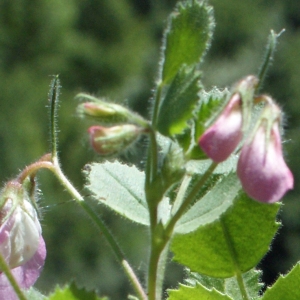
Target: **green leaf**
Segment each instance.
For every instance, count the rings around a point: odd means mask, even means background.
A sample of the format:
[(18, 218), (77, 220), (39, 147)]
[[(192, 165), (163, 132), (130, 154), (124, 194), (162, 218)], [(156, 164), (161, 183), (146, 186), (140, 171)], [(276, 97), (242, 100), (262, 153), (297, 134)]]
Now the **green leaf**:
[(197, 300), (201, 299), (210, 300), (233, 300), (229, 296), (225, 295), (214, 289), (208, 289), (198, 284), (194, 287), (186, 286), (181, 284), (179, 290), (168, 290), (169, 296), (168, 300)]
[(227, 279), (211, 277), (201, 274), (199, 274), (195, 272), (188, 272), (188, 278), (187, 278), (184, 280), (186, 284), (193, 286), (196, 286), (196, 284), (199, 284), (207, 288), (207, 289), (211, 289), (215, 288), (217, 290), (222, 293), (225, 293), (225, 280)]
[(211, 124), (213, 122), (224, 105), (228, 96), (228, 90), (221, 91), (215, 88), (208, 92), (202, 91), (199, 94), (199, 101), (197, 106), (193, 112), (193, 118), (190, 124), (190, 128), (186, 129), (182, 134), (176, 136), (176, 138), (179, 143), (183, 148), (187, 156), (191, 159), (200, 159), (207, 158), (207, 156), (202, 150), (199, 146), (198, 141), (200, 137), (204, 132)]
[(213, 29), (214, 23), (212, 8), (203, 1), (186, 1), (183, 3), (179, 3), (169, 19), (168, 26), (165, 34), (163, 47), (164, 53), (162, 68), (162, 82), (166, 84), (170, 83), (180, 69), (184, 64), (190, 66), (201, 61), (203, 55), (209, 47)]
[[(198, 283), (207, 288), (210, 289), (214, 288), (220, 292), (226, 294), (235, 300), (243, 300), (237, 281), (236, 277), (228, 278), (227, 279), (211, 277), (193, 272), (188, 272), (188, 278), (184, 280), (188, 285), (194, 286)], [(245, 290), (250, 299), (254, 300), (258, 298), (259, 292), (261, 290), (262, 284), (260, 281), (261, 272), (255, 269), (251, 269), (251, 270), (243, 274), (242, 277)]]
[[(254, 267), (261, 259), (269, 249), (269, 245), (279, 226), (275, 221), (276, 215), (280, 206), (276, 204), (271, 205), (259, 203), (250, 199), (248, 196), (240, 192), (235, 199), (234, 203), (225, 212), (212, 222), (200, 227), (195, 231), (185, 234), (178, 234), (174, 236), (171, 246), (171, 248), (174, 253), (174, 260), (190, 268), (192, 271), (214, 277), (225, 278), (232, 277), (239, 273), (243, 273)], [(213, 197), (209, 198), (213, 201)], [(221, 201), (216, 199), (214, 201)]]
[[(212, 160), (210, 159), (204, 159), (202, 160), (190, 160), (186, 165), (186, 167), (187, 173), (192, 174), (196, 174), (203, 175), (207, 169), (208, 169), (212, 162)], [(219, 163), (215, 170), (214, 169), (213, 174), (227, 174), (233, 171), (236, 171), (237, 164), (238, 158), (236, 155), (231, 155), (226, 161)]]
[(23, 290), (23, 292), (27, 299), (34, 300), (44, 300), (49, 298), (47, 297), (42, 294), (37, 290), (35, 288), (31, 287), (31, 288), (27, 290)]
[(220, 218), (222, 214), (227, 211), (229, 207), (233, 205), (233, 202), (237, 194), (241, 190), (241, 185), (234, 172), (221, 179), (219, 183), (214, 186), (213, 189), (206, 193), (204, 197), (193, 205), (182, 217), (178, 222), (175, 228), (175, 233), (186, 233), (191, 232), (196, 230), (199, 226), (212, 223)]
[(300, 291), (299, 287), (300, 277), (300, 264), (298, 263), (287, 275), (283, 276), (281, 275), (278, 279), (273, 286), (268, 288), (261, 299), (262, 300), (281, 300), (285, 299), (292, 300), (299, 300), (300, 298)]
[(193, 68), (189, 68), (183, 67), (177, 74), (169, 88), (165, 96), (160, 105), (157, 124), (157, 128), (162, 135), (170, 136), (181, 133), (187, 126), (187, 122), (192, 116), (192, 112), (195, 106), (198, 101), (198, 95), (200, 88), (199, 79), (200, 81), (200, 73)]
[(73, 283), (69, 286), (67, 286), (63, 288), (57, 287), (53, 294), (49, 296), (48, 300), (107, 300), (109, 299), (105, 297), (101, 298), (97, 296), (95, 292), (88, 292), (84, 289), (78, 289), (74, 283)]
[(145, 197), (144, 186), (145, 174), (137, 169), (135, 166), (129, 166), (116, 161), (115, 162), (95, 163), (87, 166), (86, 168), (85, 176), (87, 176), (88, 183), (86, 184), (86, 188), (93, 193), (93, 197), (98, 201), (123, 216), (135, 222), (146, 225), (149, 225), (149, 217), (147, 205)]
[[(251, 269), (251, 270), (243, 274), (242, 275), (243, 283), (247, 294), (250, 300), (259, 299), (259, 292), (261, 289), (263, 284), (260, 281), (261, 271), (255, 270), (256, 269)], [(225, 279), (225, 288), (226, 294), (230, 295), (234, 300), (244, 300), (244, 299), (241, 294), (236, 277), (232, 277), (232, 278)]]

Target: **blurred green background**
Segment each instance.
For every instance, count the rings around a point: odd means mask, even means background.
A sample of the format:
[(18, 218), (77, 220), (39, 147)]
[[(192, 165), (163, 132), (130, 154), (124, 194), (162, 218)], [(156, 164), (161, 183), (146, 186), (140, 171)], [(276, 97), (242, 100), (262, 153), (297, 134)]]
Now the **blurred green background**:
[[(162, 34), (168, 16), (175, 4), (174, 0), (0, 0), (0, 181), (4, 182), (13, 177), (24, 167), (37, 159), (49, 150), (47, 96), (51, 75), (59, 74), (62, 84), (61, 105), (59, 113), (59, 148), (64, 171), (81, 191), (84, 181), (81, 170), (85, 164), (98, 158), (88, 146), (86, 134), (87, 124), (77, 119), (75, 114), (76, 102), (73, 96), (82, 91), (106, 97), (127, 105), (147, 116), (151, 93), (155, 80)], [(274, 242), (270, 253), (262, 260), (261, 267), (264, 271), (263, 281), (271, 284), (279, 274), (288, 271), (300, 258), (300, 203), (299, 199), (300, 161), (299, 149), (300, 107), (300, 0), (209, 0), (215, 9), (216, 28), (212, 46), (203, 65), (204, 76), (203, 80), (207, 90), (216, 85), (224, 88), (247, 74), (256, 73), (261, 62), (269, 30), (273, 29), (278, 32), (285, 27), (286, 31), (281, 37), (274, 63), (265, 82), (264, 91), (271, 94), (286, 112), (285, 121), (286, 132), (284, 145), (288, 163), (295, 176), (295, 189), (286, 196), (280, 217), (284, 224)], [(51, 174), (43, 170), (40, 174), (40, 187), (43, 192), (40, 203), (43, 213), (43, 234), (46, 241), (48, 252), (45, 268), (36, 286), (43, 292), (50, 292), (57, 283), (61, 285), (74, 279), (79, 286), (97, 290), (103, 295), (110, 295), (112, 299), (125, 299), (130, 288), (128, 283), (104, 239), (80, 209), (63, 190)], [(132, 224), (97, 205), (96, 208), (111, 228), (137, 271), (144, 278), (147, 254), (147, 229)], [(174, 287), (182, 274), (179, 267), (174, 264), (167, 271), (169, 278), (166, 285)], [(127, 159), (138, 162), (142, 159), (141, 150), (129, 152)], [(138, 145), (141, 149), (146, 144), (142, 142)]]

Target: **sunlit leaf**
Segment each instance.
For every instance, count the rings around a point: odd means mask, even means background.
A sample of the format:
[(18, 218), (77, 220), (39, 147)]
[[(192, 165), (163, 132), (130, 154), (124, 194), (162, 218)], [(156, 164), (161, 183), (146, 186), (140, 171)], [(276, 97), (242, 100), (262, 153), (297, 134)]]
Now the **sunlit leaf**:
[(299, 300), (300, 298), (300, 290), (299, 286), (300, 278), (300, 264), (298, 263), (287, 275), (283, 276), (281, 275), (277, 280), (274, 285), (268, 288), (264, 294), (261, 300), (281, 300), (285, 299), (290, 300)]
[(193, 68), (181, 68), (172, 82), (167, 92), (160, 105), (157, 126), (158, 130), (163, 134), (167, 136), (171, 136), (180, 133), (186, 128), (187, 124), (186, 122), (192, 117), (192, 112), (195, 106), (198, 101), (198, 94), (200, 90), (200, 86), (199, 82), (200, 78), (200, 73), (195, 71)]
[[(240, 192), (231, 206), (215, 219), (211, 223), (207, 221), (206, 225), (200, 227), (194, 231), (186, 234), (178, 234), (174, 236), (171, 246), (171, 248), (174, 253), (174, 260), (188, 267), (192, 271), (214, 277), (226, 278), (235, 276), (237, 271), (243, 273), (255, 267), (268, 250), (273, 237), (278, 228), (279, 224), (275, 222), (276, 216), (279, 208), (279, 204), (271, 205), (263, 204), (252, 200), (242, 192)], [(210, 201), (213, 201), (213, 197), (210, 197)]]
[(164, 40), (162, 70), (162, 81), (165, 83), (170, 83), (180, 69), (184, 64), (190, 66), (201, 61), (203, 55), (209, 46), (212, 35), (214, 24), (212, 8), (203, 1), (186, 1), (183, 3), (178, 3), (176, 10), (171, 15), (165, 35)]
[(193, 287), (182, 285), (179, 286), (181, 287), (177, 290), (168, 290), (169, 296), (168, 300), (198, 300), (202, 299), (209, 300), (233, 300), (229, 296), (225, 295), (214, 289), (208, 289), (198, 284), (197, 285)]

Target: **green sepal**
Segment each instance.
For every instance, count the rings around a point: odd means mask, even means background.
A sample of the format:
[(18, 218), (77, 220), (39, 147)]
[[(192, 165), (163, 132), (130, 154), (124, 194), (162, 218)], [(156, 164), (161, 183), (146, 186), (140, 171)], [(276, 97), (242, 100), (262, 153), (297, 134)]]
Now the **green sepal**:
[(168, 25), (164, 37), (161, 80), (164, 84), (169, 84), (183, 65), (191, 66), (200, 62), (204, 54), (210, 45), (214, 24), (213, 12), (212, 7), (208, 6), (204, 1), (185, 1), (185, 3), (179, 2), (175, 10), (171, 15), (168, 21)]
[(160, 104), (157, 122), (157, 128), (160, 133), (166, 136), (171, 136), (182, 133), (187, 126), (187, 122), (192, 116), (192, 112), (199, 99), (198, 94), (201, 89), (200, 80), (200, 73), (193, 68), (185, 66), (181, 68), (172, 82)]
[[(171, 246), (171, 248), (174, 253), (174, 260), (188, 267), (193, 271), (213, 277), (226, 278), (235, 276), (238, 272), (242, 273), (246, 272), (257, 265), (257, 264), (269, 249), (270, 244), (274, 235), (278, 229), (279, 224), (275, 222), (276, 217), (280, 204), (275, 204), (271, 205), (259, 203), (250, 199), (245, 193), (241, 192), (234, 198), (233, 205), (228, 205), (228, 208), (210, 222), (206, 218), (205, 214), (202, 216), (206, 224), (187, 234), (178, 234), (174, 236)], [(215, 211), (211, 216), (217, 216), (219, 212)], [(218, 198), (211, 197), (211, 202)], [(224, 195), (228, 192), (224, 189)]]

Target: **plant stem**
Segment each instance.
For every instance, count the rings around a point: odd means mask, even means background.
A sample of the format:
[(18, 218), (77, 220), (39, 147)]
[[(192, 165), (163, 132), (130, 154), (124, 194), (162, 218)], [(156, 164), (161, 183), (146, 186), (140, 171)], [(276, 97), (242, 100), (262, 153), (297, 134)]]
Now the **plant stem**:
[(112, 234), (101, 219), (88, 204), (89, 203), (85, 202), (83, 197), (72, 184), (65, 175), (62, 170), (59, 162), (57, 148), (58, 142), (56, 124), (56, 120), (59, 97), (60, 85), (59, 80), (57, 75), (51, 82), (49, 95), (50, 107), (50, 125), (51, 147), (52, 152), (51, 155), (52, 172), (55, 174), (58, 180), (65, 188), (80, 206), (94, 222), (105, 237), (110, 246), (114, 253), (118, 261), (121, 265), (125, 272), (125, 273), (132, 284), (140, 300), (147, 300), (147, 297), (144, 291), (142, 286), (133, 270), (127, 261), (121, 249)]
[(259, 80), (258, 84), (256, 87), (256, 92), (258, 92), (262, 85), (268, 70), (273, 60), (275, 51), (276, 50), (277, 42), (278, 37), (284, 32), (284, 28), (279, 34), (275, 33), (272, 29), (268, 38), (265, 55), (262, 63), (259, 69), (258, 76), (257, 76)]
[(57, 156), (57, 138), (56, 119), (58, 107), (58, 104), (60, 92), (60, 87), (61, 89), (59, 78), (57, 74), (51, 82), (48, 98), (48, 99), (50, 103), (50, 138), (51, 150), (52, 156)]
[(20, 300), (27, 300), (27, 299), (20, 288), (13, 275), (12, 274), (10, 269), (4, 259), (2, 255), (0, 253), (0, 268), (7, 278), (9, 282), (13, 288), (19, 299)]
[(152, 125), (155, 129), (157, 121), (157, 120), (159, 109), (161, 97), (161, 95), (163, 87), (163, 83), (162, 81), (158, 84), (157, 88), (154, 103), (154, 105), (152, 117)]
[(218, 163), (212, 162), (210, 166), (203, 175), (200, 179), (193, 187), (178, 209), (172, 217), (166, 227), (166, 234), (167, 236), (171, 236), (176, 223), (189, 206), (196, 196), (200, 189), (204, 184), (206, 181), (210, 176), (216, 167), (217, 167)]
[(62, 171), (57, 157), (53, 157), (53, 163), (54, 167), (53, 171), (59, 181), (76, 201), (80, 206), (84, 210), (97, 226), (101, 232), (105, 237), (107, 241), (111, 247), (117, 259), (121, 265), (125, 272), (125, 273), (132, 284), (140, 300), (147, 300), (147, 297), (144, 291), (142, 286), (133, 270), (127, 261), (122, 251), (111, 233), (102, 220), (94, 211), (88, 204), (83, 197), (71, 183), (67, 178)]
[[(167, 225), (164, 231), (164, 234), (162, 238), (157, 236), (157, 231), (154, 230), (157, 229), (157, 226), (151, 226), (151, 250), (149, 263), (148, 282), (148, 300), (160, 300), (156, 298), (157, 292), (157, 282), (158, 266), (160, 257), (162, 252), (169, 241), (172, 235), (173, 230), (176, 224), (176, 223), (194, 199), (199, 191), (199, 190), (210, 176), (218, 164), (214, 162), (212, 163), (197, 183), (196, 183), (173, 216)], [(188, 179), (187, 177), (185, 182), (184, 180), (185, 190), (187, 187), (187, 183)]]

